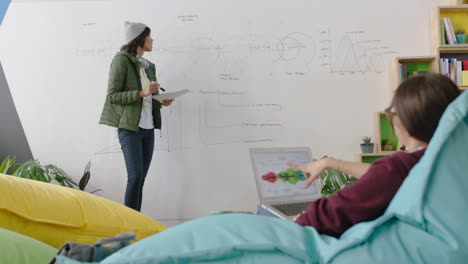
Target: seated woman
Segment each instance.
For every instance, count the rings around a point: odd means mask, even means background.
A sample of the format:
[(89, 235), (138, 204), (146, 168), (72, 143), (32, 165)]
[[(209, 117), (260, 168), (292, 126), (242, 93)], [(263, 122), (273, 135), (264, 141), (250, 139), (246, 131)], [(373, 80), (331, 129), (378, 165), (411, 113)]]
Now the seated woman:
[(330, 157), (311, 162), (306, 165), (288, 164), (292, 168), (303, 171), (307, 179), (304, 187), (306, 188), (328, 168), (344, 172), (358, 179), (354, 184), (326, 198), (322, 198), (311, 203), (307, 210), (294, 218), (297, 223), (304, 226), (313, 226), (320, 233), (338, 237), (349, 228), (357, 223), (376, 219), (383, 214), (385, 210), (414, 165), (418, 162), (424, 153), (427, 145), (434, 133), (441, 117), (447, 106), (461, 93), (457, 86), (448, 78), (439, 74), (430, 73), (409, 78), (401, 83), (395, 92), (390, 106), (385, 110), (390, 121), (401, 144), (405, 145), (407, 152), (398, 152), (390, 156), (379, 159), (372, 164), (342, 161)]

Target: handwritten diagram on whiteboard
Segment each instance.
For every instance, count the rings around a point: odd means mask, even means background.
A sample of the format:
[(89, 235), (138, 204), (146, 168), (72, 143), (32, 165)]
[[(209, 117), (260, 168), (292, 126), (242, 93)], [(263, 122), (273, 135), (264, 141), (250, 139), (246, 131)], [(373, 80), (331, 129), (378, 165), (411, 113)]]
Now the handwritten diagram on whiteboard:
[[(200, 73), (205, 83), (191, 88), (194, 93), (180, 100), (164, 114), (164, 128), (156, 142), (157, 146), (155, 150), (172, 150), (192, 147), (197, 144), (206, 145), (274, 143), (286, 122), (283, 117), (286, 106), (281, 103), (282, 99), (276, 96), (260, 96), (270, 91), (255, 87), (256, 91), (251, 90), (251, 82), (260, 80), (268, 82), (289, 78), (302, 78), (311, 74), (318, 69), (327, 71), (331, 74), (382, 73), (385, 69), (384, 56), (395, 52), (379, 40), (369, 39), (364, 31), (350, 31), (333, 38), (330, 29), (307, 32), (294, 32), (274, 37), (263, 33), (251, 33), (247, 35), (229, 35), (215, 36), (211, 33), (194, 33), (186, 34), (182, 28), (179, 33), (167, 34), (162, 33), (156, 37), (153, 52), (146, 55), (149, 59), (156, 62), (177, 58), (179, 69), (176, 76), (164, 73), (167, 66), (164, 62), (158, 72), (159, 78), (171, 80), (175, 78), (188, 81)], [(112, 56), (112, 52), (107, 48), (95, 49), (82, 47), (76, 49), (77, 56)], [(193, 124), (198, 129), (190, 131), (197, 133), (198, 137), (191, 137), (198, 142), (190, 142), (180, 128), (187, 118), (196, 120)], [(85, 35), (94, 34), (99, 25), (92, 23), (84, 23), (79, 26)], [(189, 100), (190, 114), (183, 106)], [(193, 14), (195, 20), (199, 17)]]
[[(398, 53), (385, 46), (380, 40), (367, 38), (365, 31), (355, 31), (347, 32), (333, 42), (331, 39), (331, 30), (327, 29), (321, 31), (320, 35), (321, 37), (321, 54), (320, 58), (322, 67), (329, 68), (330, 73), (336, 73), (340, 74), (351, 73), (382, 73), (385, 69), (384, 55), (387, 54)], [(335, 49), (331, 48), (335, 43)]]

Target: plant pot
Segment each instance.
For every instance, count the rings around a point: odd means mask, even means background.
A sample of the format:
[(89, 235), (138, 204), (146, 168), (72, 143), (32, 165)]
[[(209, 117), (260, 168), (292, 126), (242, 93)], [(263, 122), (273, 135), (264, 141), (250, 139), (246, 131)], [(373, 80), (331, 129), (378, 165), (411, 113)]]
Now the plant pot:
[(466, 42), (466, 35), (464, 34), (457, 34), (456, 37), (458, 44), (465, 44)]
[(373, 153), (374, 151), (374, 143), (369, 143), (371, 144), (360, 144), (362, 153)]
[(393, 150), (393, 145), (391, 144), (387, 144), (383, 146), (382, 149), (384, 151), (393, 151), (394, 149)]

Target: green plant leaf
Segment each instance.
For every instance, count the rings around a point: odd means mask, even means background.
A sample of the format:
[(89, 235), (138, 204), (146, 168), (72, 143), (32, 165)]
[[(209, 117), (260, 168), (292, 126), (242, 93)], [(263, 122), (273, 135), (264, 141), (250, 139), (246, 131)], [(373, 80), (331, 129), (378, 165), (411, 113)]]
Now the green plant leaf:
[(325, 196), (328, 196), (332, 194), (345, 187), (349, 186), (357, 180), (349, 175), (346, 174), (335, 170), (330, 169), (326, 169), (320, 176), (321, 184), (321, 194)]
[(86, 171), (84, 175), (82, 177), (79, 182), (79, 189), (83, 191), (84, 191), (89, 181), (90, 177), (90, 171), (88, 171), (90, 170)]
[(343, 187), (344, 187), (348, 186), (348, 182), (345, 175), (343, 174), (345, 173), (338, 172), (337, 175), (338, 181), (340, 186)]
[(34, 180), (36, 180), (40, 181), (41, 175), (42, 174), (43, 174), (42, 168), (36, 167), (32, 167), (31, 170), (31, 175)]
[(24, 162), (26, 163), (18, 164), (18, 166), (14, 171), (13, 176), (22, 177), (20, 178), (25, 178), (27, 171), (28, 165), (31, 163), (29, 162)]
[(21, 163), (18, 163), (14, 165), (11, 172), (11, 175), (14, 175), (15, 171), (21, 166)]
[(54, 180), (60, 184), (62, 186), (64, 186), (63, 178), (54, 178)]
[(335, 182), (334, 180), (333, 185), (335, 188), (335, 192), (341, 189), (341, 187), (336, 180)]
[(51, 178), (51, 181), (54, 181), (58, 183), (62, 186), (70, 187), (73, 188), (79, 185), (70, 177), (68, 175), (64, 170), (55, 165), (49, 164), (44, 166), (48, 172)]
[(8, 158), (4, 160), (0, 166), (0, 173), (6, 173), (5, 166), (6, 168), (7, 160), (9, 157), (6, 157)]
[(13, 167), (12, 175), (15, 176), (19, 177), (19, 175), (22, 169), (22, 165), (24, 164), (16, 164), (14, 168)]
[(7, 174), (9, 169), (14, 165), (16, 161), (16, 157), (15, 156), (11, 157), (8, 155), (4, 160), (0, 166), (0, 173)]

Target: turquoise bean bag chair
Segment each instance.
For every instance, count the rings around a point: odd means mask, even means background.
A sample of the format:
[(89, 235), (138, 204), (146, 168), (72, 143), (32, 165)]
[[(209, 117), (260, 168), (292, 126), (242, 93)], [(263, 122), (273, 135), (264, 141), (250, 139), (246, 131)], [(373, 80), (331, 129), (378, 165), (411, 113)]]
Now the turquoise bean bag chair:
[[(227, 214), (204, 217), (175, 227), (149, 237), (124, 248), (105, 259), (100, 263), (304, 263), (468, 263), (468, 116), (468, 91), (464, 93), (446, 109), (436, 132), (420, 162), (414, 167), (384, 214), (376, 220), (355, 225), (347, 231), (338, 239), (325, 235), (318, 234), (314, 228), (300, 226), (292, 222), (264, 216), (240, 214)], [(62, 264), (79, 263), (65, 258), (60, 258)]]

